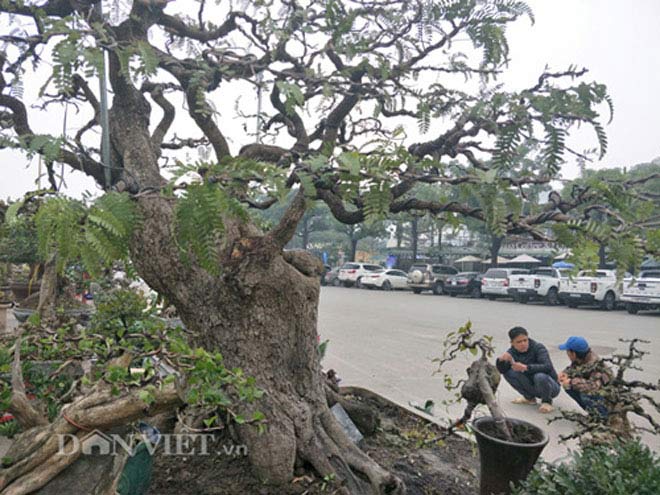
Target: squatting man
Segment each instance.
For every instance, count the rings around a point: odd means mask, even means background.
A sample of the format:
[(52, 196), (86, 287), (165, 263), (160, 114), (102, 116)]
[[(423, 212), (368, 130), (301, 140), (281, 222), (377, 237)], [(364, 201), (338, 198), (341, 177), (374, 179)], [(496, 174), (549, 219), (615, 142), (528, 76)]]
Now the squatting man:
[(513, 400), (513, 404), (537, 404), (537, 399), (541, 400), (539, 412), (548, 413), (553, 411), (552, 400), (557, 397), (563, 387), (568, 395), (583, 409), (588, 412), (594, 412), (605, 418), (609, 415), (599, 391), (611, 378), (611, 373), (590, 348), (589, 344), (583, 337), (573, 336), (558, 348), (566, 352), (571, 364), (558, 375), (549, 356), (547, 348), (542, 344), (530, 338), (526, 329), (522, 327), (514, 327), (507, 332), (512, 346), (496, 360), (497, 368), (505, 379), (522, 396)]

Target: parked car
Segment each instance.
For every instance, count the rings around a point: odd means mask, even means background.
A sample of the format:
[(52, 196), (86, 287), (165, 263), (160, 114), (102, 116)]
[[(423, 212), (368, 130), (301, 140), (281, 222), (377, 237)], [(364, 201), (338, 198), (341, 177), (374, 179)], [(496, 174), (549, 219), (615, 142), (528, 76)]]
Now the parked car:
[(383, 270), (382, 266), (373, 264), (354, 262), (350, 262), (344, 264), (339, 271), (338, 278), (345, 287), (350, 287), (352, 286), (361, 287), (361, 281), (365, 274)]
[(529, 273), (529, 269), (509, 268), (491, 268), (483, 275), (481, 290), (482, 294), (490, 300), (493, 300), (497, 297), (505, 297), (509, 296), (508, 290), (510, 282), (510, 277), (513, 275), (520, 275)]
[(635, 314), (640, 310), (660, 310), (660, 270), (647, 270), (641, 272), (637, 278), (624, 279), (621, 301), (625, 304), (627, 311), (631, 314)]
[(459, 295), (468, 295), (474, 298), (482, 298), (481, 287), (481, 281), (483, 277), (483, 274), (476, 272), (461, 272), (448, 278), (444, 286), (444, 291), (452, 297)]
[(379, 271), (364, 275), (361, 280), (362, 286), (370, 289), (373, 288), (378, 288), (384, 290), (403, 289), (407, 289), (407, 274), (401, 270), (393, 269)]
[(338, 276), (340, 268), (339, 267), (331, 268), (326, 265), (327, 269), (321, 278), (321, 285), (326, 286), (340, 286), (341, 282), (339, 281)]
[(549, 267), (540, 267), (533, 270), (528, 274), (523, 274), (509, 277), (509, 281), (508, 294), (521, 303), (525, 303), (530, 300), (536, 300), (541, 299), (550, 305), (556, 305), (560, 303), (559, 292), (560, 279), (568, 279), (568, 270)]
[[(575, 279), (565, 279), (560, 282), (560, 290), (559, 295), (569, 307), (574, 308), (580, 305), (599, 305), (606, 310), (615, 310), (620, 301), (623, 290), (623, 281), (618, 279), (614, 270), (599, 270), (593, 271), (581, 271)], [(623, 278), (631, 278), (630, 274), (626, 273)]]
[(412, 289), (415, 294), (419, 294), (424, 290), (431, 290), (434, 294), (439, 295), (443, 293), (446, 280), (450, 277), (457, 274), (458, 270), (451, 266), (435, 264), (413, 264), (408, 273), (408, 287)]
[(325, 275), (331, 270), (331, 266), (324, 264), (323, 267), (323, 272), (320, 277), (320, 284), (323, 285), (321, 286), (326, 285), (325, 280)]

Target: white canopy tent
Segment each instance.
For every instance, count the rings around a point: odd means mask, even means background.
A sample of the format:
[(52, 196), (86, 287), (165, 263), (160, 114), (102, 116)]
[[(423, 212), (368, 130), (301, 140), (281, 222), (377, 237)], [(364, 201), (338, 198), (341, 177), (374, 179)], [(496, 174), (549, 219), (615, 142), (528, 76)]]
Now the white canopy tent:
[(507, 263), (514, 264), (529, 264), (538, 263), (538, 264), (542, 263), (541, 261), (531, 256), (524, 254), (522, 254), (508, 261)]
[(456, 260), (455, 259), (455, 263), (466, 263), (470, 262), (474, 263), (481, 262), (483, 261), (479, 258), (471, 255), (468, 255)]
[[(501, 264), (509, 263), (510, 260), (509, 259), (504, 257), (498, 256), (497, 261), (498, 265)], [(491, 258), (485, 258), (483, 261), (483, 263), (487, 264), (491, 264)]]
[(465, 271), (465, 264), (469, 265), (471, 270), (475, 270), (475, 265), (481, 265), (483, 261), (479, 258), (471, 255), (468, 255), (454, 261), (454, 265), (459, 265), (461, 271)]

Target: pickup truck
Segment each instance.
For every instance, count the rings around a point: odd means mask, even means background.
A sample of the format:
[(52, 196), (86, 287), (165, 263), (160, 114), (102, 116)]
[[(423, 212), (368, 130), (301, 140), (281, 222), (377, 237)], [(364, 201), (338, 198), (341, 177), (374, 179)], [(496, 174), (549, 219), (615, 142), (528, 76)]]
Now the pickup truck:
[(549, 267), (541, 267), (533, 270), (530, 274), (513, 275), (509, 277), (509, 286), (507, 292), (515, 300), (524, 304), (530, 300), (541, 299), (550, 305), (556, 305), (560, 303), (559, 294), (559, 288), (560, 280), (568, 277), (567, 270), (561, 270)]
[(649, 270), (640, 272), (638, 277), (627, 279), (624, 280), (623, 289), (623, 293), (620, 300), (625, 303), (627, 311), (631, 314), (636, 314), (639, 310), (643, 310), (647, 309), (656, 310), (660, 309), (660, 270)]
[[(580, 271), (575, 279), (563, 279), (560, 281), (559, 296), (565, 303), (569, 307), (574, 308), (580, 305), (599, 305), (606, 310), (614, 310), (620, 301), (623, 289), (623, 280), (618, 280), (614, 270), (605, 270), (599, 269), (595, 271)], [(626, 273), (623, 278), (630, 277), (630, 274)]]

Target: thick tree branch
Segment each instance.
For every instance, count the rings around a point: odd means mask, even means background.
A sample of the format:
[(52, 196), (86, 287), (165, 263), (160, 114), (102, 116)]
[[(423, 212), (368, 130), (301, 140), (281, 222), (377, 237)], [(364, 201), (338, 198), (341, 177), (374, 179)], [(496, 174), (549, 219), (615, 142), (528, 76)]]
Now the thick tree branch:
[(19, 334), (15, 343), (14, 357), (12, 367), (12, 379), (11, 377), (12, 393), (8, 411), (13, 414), (22, 428), (26, 430), (33, 427), (48, 424), (47, 418), (35, 408), (34, 403), (28, 400), (25, 390), (20, 354), (22, 338), (22, 330), (19, 330)]
[(304, 191), (301, 185), (294, 199), (285, 212), (277, 226), (272, 229), (267, 235), (276, 245), (282, 248), (292, 239), (297, 227), (305, 212), (306, 208), (306, 200)]
[(230, 12), (223, 24), (217, 28), (211, 31), (206, 30), (189, 25), (180, 19), (163, 13), (160, 17), (157, 23), (162, 26), (170, 33), (184, 38), (188, 38), (203, 42), (206, 42), (223, 38), (237, 28), (236, 20), (241, 14), (234, 12)]
[[(27, 113), (24, 105), (20, 100), (8, 95), (0, 94), (0, 105), (10, 109), (12, 113), (11, 118), (14, 130), (18, 136), (28, 145), (35, 136), (29, 124)], [(104, 179), (103, 165), (93, 159), (85, 154), (75, 154), (67, 149), (62, 148), (56, 161), (63, 162), (73, 169), (81, 171), (94, 178), (98, 183), (102, 184)], [(43, 150), (36, 150), (39, 152), (43, 154)]]
[(157, 84), (147, 82), (142, 85), (142, 91), (148, 91), (155, 102), (160, 106), (164, 113), (162, 118), (157, 127), (152, 134), (151, 139), (155, 149), (160, 155), (160, 150), (164, 137), (174, 121), (175, 115), (175, 111), (174, 107), (164, 96), (162, 86)]

